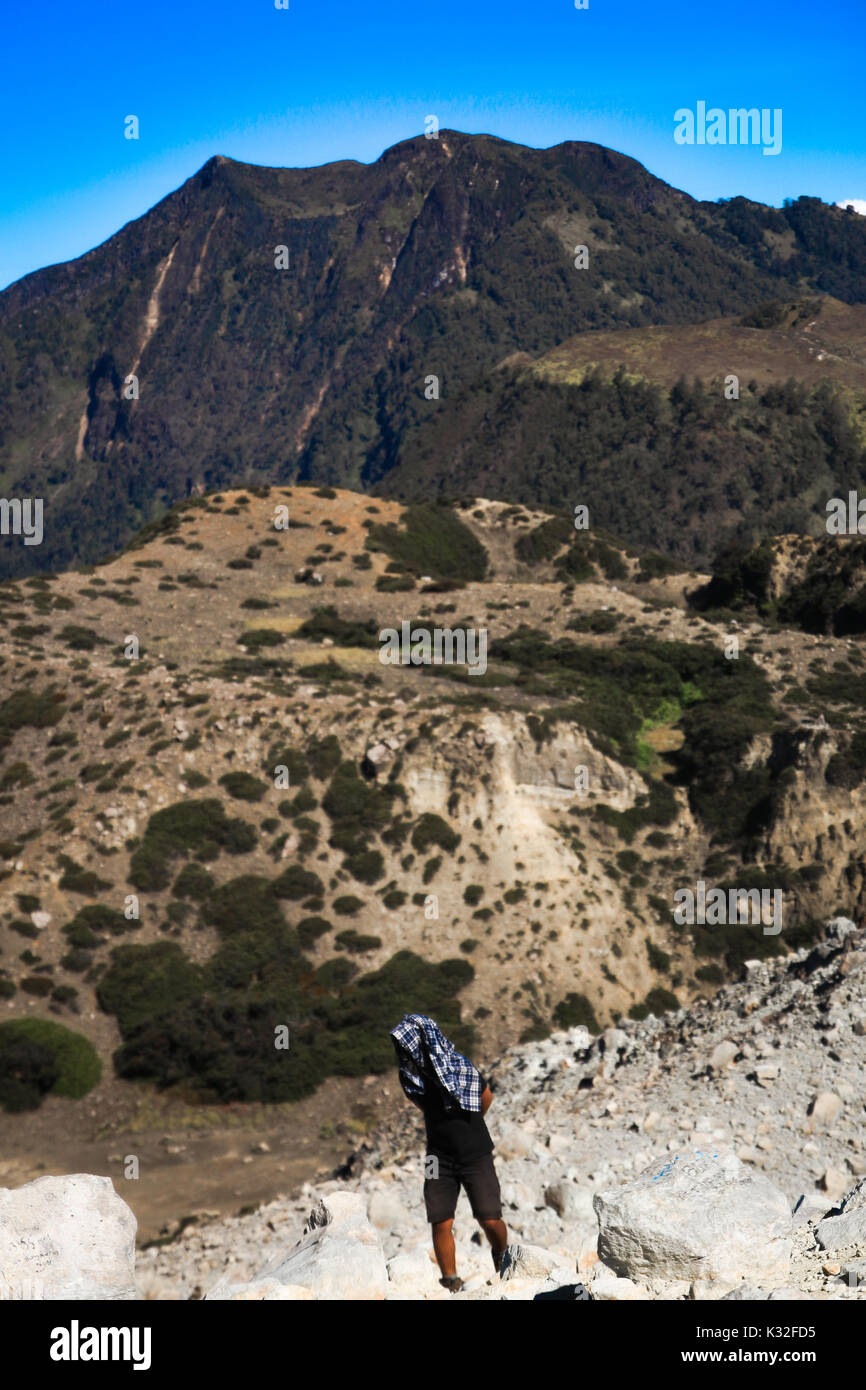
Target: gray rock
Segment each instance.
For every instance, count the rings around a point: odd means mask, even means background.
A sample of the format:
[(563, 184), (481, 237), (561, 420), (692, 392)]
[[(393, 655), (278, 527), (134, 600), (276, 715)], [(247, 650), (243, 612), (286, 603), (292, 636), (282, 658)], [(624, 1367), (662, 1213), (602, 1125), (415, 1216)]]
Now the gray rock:
[(691, 1283), (688, 1296), (691, 1301), (719, 1301), (733, 1291), (731, 1280), (696, 1280)]
[(795, 1229), (811, 1221), (816, 1222), (827, 1214), (829, 1202), (827, 1196), (817, 1192), (812, 1192), (800, 1196), (793, 1210), (793, 1225)]
[(866, 1177), (860, 1179), (856, 1185), (846, 1193), (832, 1213), (824, 1218), (816, 1228), (817, 1239), (822, 1248), (826, 1250), (840, 1249), (853, 1244), (866, 1244)]
[(381, 742), (370, 746), (366, 751), (364, 761), (367, 770), (375, 772), (392, 762), (394, 756), (393, 752), (386, 743)]
[(723, 1296), (723, 1301), (810, 1301), (809, 1296), (798, 1289), (789, 1287), (779, 1288), (769, 1290), (743, 1284)]
[(833, 1167), (827, 1167), (820, 1177), (820, 1185), (827, 1194), (828, 1205), (836, 1203), (844, 1196), (850, 1179), (849, 1174), (841, 1169)]
[[(501, 1280), (524, 1278), (541, 1280), (546, 1279), (552, 1275), (554, 1271), (563, 1271), (563, 1257), (541, 1247), (530, 1245), (512, 1244), (507, 1247), (503, 1256), (500, 1272)], [(573, 1271), (564, 1270), (565, 1276), (572, 1277)]]
[(728, 1040), (723, 1040), (714, 1048), (709, 1060), (709, 1067), (715, 1071), (720, 1071), (731, 1065), (739, 1050), (736, 1044)]
[(79, 1174), (67, 1176), (45, 1176), (16, 1189), (0, 1189), (0, 1272), (11, 1297), (31, 1297), (49, 1300), (119, 1300), (136, 1298), (134, 1276), (136, 1220), (130, 1208), (116, 1193), (110, 1178)]
[(787, 1197), (764, 1176), (750, 1172), (734, 1154), (711, 1152), (658, 1160), (621, 1189), (595, 1194), (594, 1205), (599, 1224), (598, 1256), (619, 1276), (644, 1281), (650, 1278), (685, 1279), (717, 1278), (734, 1280), (748, 1277), (775, 1282), (787, 1276), (791, 1249), (791, 1217)]
[(589, 1287), (592, 1301), (646, 1301), (649, 1297), (648, 1291), (629, 1279), (606, 1276), (594, 1279)]
[(294, 1248), (242, 1284), (233, 1284), (224, 1277), (205, 1297), (209, 1300), (255, 1298), (258, 1287), (261, 1299), (281, 1298), (280, 1287), (309, 1290), (316, 1299), (331, 1301), (383, 1300), (388, 1290), (388, 1278), (383, 1251), (377, 1232), (367, 1218), (366, 1204), (361, 1194), (335, 1191), (319, 1202), (309, 1216), (303, 1237)]
[(840, 1281), (853, 1288), (859, 1288), (866, 1285), (866, 1259), (860, 1258), (843, 1263), (840, 1273)]
[(572, 1214), (576, 1206), (575, 1185), (567, 1182), (557, 1182), (547, 1186), (544, 1191), (544, 1203), (563, 1218)]
[(815, 1125), (827, 1127), (831, 1126), (837, 1117), (842, 1107), (842, 1099), (833, 1092), (824, 1092), (815, 1097), (810, 1108), (810, 1115)]
[(829, 920), (825, 924), (825, 928), (828, 939), (839, 945), (843, 944), (846, 938), (857, 931), (856, 923), (846, 917), (840, 916)]
[(407, 1218), (406, 1204), (400, 1197), (399, 1193), (393, 1189), (374, 1192), (369, 1201), (369, 1220), (379, 1230), (385, 1232), (398, 1231), (405, 1225)]

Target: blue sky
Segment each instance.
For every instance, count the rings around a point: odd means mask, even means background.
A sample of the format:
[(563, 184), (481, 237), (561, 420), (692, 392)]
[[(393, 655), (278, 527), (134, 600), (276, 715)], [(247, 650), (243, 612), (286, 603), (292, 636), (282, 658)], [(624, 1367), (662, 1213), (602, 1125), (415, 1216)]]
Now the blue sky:
[[(832, 201), (866, 198), (866, 162), (862, 100), (866, 20), (865, 0), (728, 0), (727, 4), (685, 0), (591, 0), (584, 11), (569, 0), (289, 0), (289, 10), (276, 10), (273, 0), (151, 0), (139, 6), (42, 0), (5, 8), (0, 96), (0, 287), (39, 267), (82, 254), (158, 201), (216, 153), (261, 164), (306, 166), (346, 157), (372, 161), (389, 145), (423, 131), (425, 116), (435, 114), (443, 127), (490, 133), (538, 147), (576, 138), (596, 141), (635, 156), (654, 173), (695, 196), (712, 199), (742, 194), (773, 204), (805, 192)], [(778, 156), (763, 156), (760, 146), (676, 145), (673, 112), (700, 102), (719, 107), (782, 108), (783, 146)], [(125, 140), (122, 123), (130, 113), (140, 117), (140, 140)]]

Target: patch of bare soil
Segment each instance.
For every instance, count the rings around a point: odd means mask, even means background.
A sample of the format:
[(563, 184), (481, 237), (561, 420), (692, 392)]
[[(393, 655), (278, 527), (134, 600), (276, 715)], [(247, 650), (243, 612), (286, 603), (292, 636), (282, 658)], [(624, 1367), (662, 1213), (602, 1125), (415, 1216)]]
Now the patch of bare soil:
[(112, 1080), (103, 1084), (82, 1103), (49, 1097), (36, 1112), (4, 1117), (0, 1186), (14, 1188), (43, 1176), (82, 1172), (111, 1177), (116, 1189), (136, 1215), (140, 1245), (175, 1233), (193, 1213), (235, 1214), (292, 1191), (341, 1165), (365, 1134), (387, 1122), (402, 1098), (385, 1078), (331, 1079), (309, 1098), (297, 1103), (276, 1105), (189, 1106)]

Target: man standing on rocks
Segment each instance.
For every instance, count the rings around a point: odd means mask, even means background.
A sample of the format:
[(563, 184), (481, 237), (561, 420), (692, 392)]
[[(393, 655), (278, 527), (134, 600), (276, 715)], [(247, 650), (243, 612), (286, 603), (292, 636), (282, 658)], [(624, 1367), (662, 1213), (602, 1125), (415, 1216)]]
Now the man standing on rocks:
[(463, 1284), (456, 1272), (456, 1254), (452, 1228), (460, 1187), (465, 1189), (474, 1215), (491, 1245), (494, 1266), (498, 1271), (507, 1243), (507, 1230), (502, 1218), (500, 1189), (492, 1155), (494, 1146), (484, 1118), (493, 1098), (486, 1080), (465, 1056), (457, 1051), (431, 1017), (408, 1013), (391, 1032), (397, 1058), (401, 1084), (406, 1095), (424, 1113), (427, 1145), (425, 1167), (424, 1198), (442, 1285), (457, 1293)]

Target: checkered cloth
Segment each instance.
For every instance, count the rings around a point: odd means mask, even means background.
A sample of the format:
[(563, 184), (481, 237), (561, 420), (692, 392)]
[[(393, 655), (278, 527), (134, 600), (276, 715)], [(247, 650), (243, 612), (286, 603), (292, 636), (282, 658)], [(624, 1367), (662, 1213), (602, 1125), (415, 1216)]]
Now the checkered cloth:
[(426, 1016), (407, 1014), (390, 1033), (398, 1056), (400, 1081), (406, 1095), (412, 1098), (420, 1098), (425, 1093), (425, 1080), (437, 1080), (450, 1097), (464, 1110), (481, 1112), (481, 1080), (479, 1072), (467, 1058), (456, 1050), (433, 1019)]

